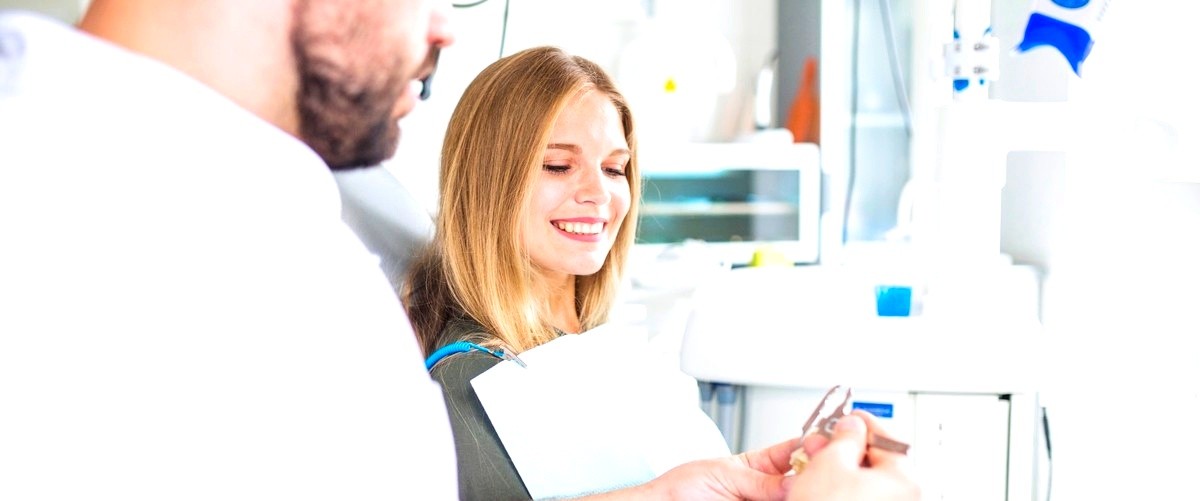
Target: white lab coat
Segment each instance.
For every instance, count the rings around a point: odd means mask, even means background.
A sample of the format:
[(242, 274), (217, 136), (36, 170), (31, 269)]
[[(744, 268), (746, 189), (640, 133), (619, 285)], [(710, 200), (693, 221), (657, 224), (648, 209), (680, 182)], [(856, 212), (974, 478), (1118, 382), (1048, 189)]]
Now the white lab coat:
[(330, 172), (310, 148), (178, 71), (81, 34), (64, 25), (26, 15), (0, 14), (0, 499), (456, 499), (453, 444), (440, 392), (424, 371), (412, 331), (376, 261), (340, 219), (340, 201)]

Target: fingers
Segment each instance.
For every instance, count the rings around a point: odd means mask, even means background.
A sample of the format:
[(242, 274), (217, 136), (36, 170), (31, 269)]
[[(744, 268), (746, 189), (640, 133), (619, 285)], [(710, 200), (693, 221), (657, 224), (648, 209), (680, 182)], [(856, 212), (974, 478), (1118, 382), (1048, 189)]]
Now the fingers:
[(890, 468), (897, 468), (907, 456), (879, 447), (869, 447), (866, 452), (866, 458), (868, 463), (871, 467)]
[[(905, 455), (885, 449), (881, 447), (869, 447), (866, 452), (866, 457), (869, 464), (873, 466), (892, 467), (906, 457)], [(892, 438), (890, 434), (886, 431), (883, 424), (876, 416), (861, 410), (855, 410), (852, 414), (862, 418), (866, 426), (868, 436), (875, 436)]]
[(753, 470), (776, 475), (785, 473), (791, 469), (790, 456), (797, 448), (801, 447), (801, 438), (794, 438), (769, 447), (744, 453), (740, 455), (746, 464)]
[(846, 467), (857, 467), (862, 461), (866, 451), (867, 425), (863, 417), (856, 412), (839, 419), (833, 430), (833, 436), (818, 456), (814, 456), (814, 461), (833, 461)]
[(869, 433), (874, 434), (879, 434), (890, 437), (883, 424), (878, 417), (868, 412), (861, 409), (854, 409), (851, 414), (858, 416), (863, 419)]
[(740, 499), (775, 500), (781, 500), (785, 497), (787, 490), (786, 485), (790, 483), (789, 476), (778, 474), (770, 474), (746, 468), (734, 468), (727, 471), (725, 477), (730, 486), (730, 490)]
[(821, 434), (813, 433), (804, 437), (802, 444), (809, 457), (813, 457), (830, 442), (829, 438)]

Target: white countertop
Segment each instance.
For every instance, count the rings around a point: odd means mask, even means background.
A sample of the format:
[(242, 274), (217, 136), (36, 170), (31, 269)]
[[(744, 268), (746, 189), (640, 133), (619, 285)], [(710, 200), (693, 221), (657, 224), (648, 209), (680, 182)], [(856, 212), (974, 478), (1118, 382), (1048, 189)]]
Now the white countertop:
[(904, 282), (924, 283), (919, 275), (814, 266), (791, 268), (733, 270), (729, 274), (702, 286), (696, 293), (681, 345), (681, 369), (699, 380), (782, 387), (827, 387), (838, 383), (866, 389), (961, 393), (1018, 393), (1036, 390), (1039, 385), (1040, 358), (1046, 349), (1037, 316), (1038, 281), (1031, 269), (1011, 266), (974, 275), (968, 273), (928, 284), (925, 309), (920, 315), (907, 317), (878, 317), (874, 310), (874, 285)]

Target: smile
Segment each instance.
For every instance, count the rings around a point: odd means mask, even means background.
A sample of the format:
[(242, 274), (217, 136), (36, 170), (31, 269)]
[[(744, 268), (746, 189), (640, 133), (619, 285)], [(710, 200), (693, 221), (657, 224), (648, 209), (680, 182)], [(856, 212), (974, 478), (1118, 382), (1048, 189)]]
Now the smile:
[(594, 235), (598, 234), (604, 229), (604, 222), (591, 223), (577, 222), (570, 222), (558, 221), (551, 223), (561, 230), (572, 234), (583, 235)]

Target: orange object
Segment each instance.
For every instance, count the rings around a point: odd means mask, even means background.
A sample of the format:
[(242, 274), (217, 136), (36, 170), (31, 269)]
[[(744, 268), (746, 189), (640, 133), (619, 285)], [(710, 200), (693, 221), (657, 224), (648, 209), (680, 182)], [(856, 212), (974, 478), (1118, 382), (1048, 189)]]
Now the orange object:
[(799, 85), (787, 118), (787, 127), (793, 134), (794, 142), (819, 143), (819, 101), (816, 88), (817, 82), (817, 63), (815, 57), (808, 57), (805, 61)]

